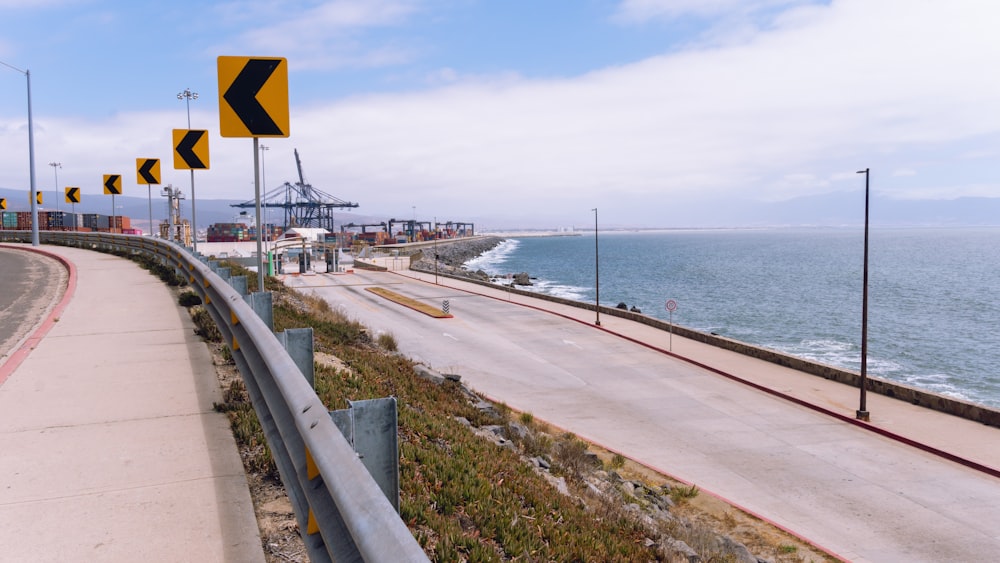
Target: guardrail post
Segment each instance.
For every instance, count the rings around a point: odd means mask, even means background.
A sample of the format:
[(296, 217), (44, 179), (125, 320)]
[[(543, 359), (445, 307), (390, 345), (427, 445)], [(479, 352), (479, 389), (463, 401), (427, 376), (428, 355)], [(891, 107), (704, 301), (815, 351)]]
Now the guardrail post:
[(314, 349), (313, 330), (310, 326), (306, 328), (287, 329), (282, 332), (275, 333), (276, 336), (309, 383), (310, 387), (315, 388), (314, 361)]
[(219, 267), (215, 269), (217, 275), (228, 283), (231, 277), (231, 267)]
[(272, 332), (274, 331), (273, 310), (273, 298), (271, 292), (257, 292), (244, 296), (244, 300), (248, 303), (257, 315)]
[(246, 276), (234, 276), (229, 279), (230, 286), (245, 298), (249, 293), (248, 280)]
[(349, 408), (330, 412), (331, 418), (360, 458), (362, 463), (379, 486), (395, 510), (399, 512), (399, 468), (397, 406), (395, 397), (356, 401), (348, 401)]

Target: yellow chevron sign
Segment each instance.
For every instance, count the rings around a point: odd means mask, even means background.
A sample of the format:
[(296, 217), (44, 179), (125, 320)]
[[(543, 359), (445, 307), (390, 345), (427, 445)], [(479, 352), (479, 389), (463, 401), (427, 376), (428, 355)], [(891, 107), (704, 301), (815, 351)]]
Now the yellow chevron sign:
[(209, 169), (209, 155), (208, 130), (203, 130), (174, 129), (172, 134), (174, 151), (173, 151), (174, 169)]
[(160, 160), (151, 158), (137, 158), (136, 161), (137, 184), (158, 185), (161, 183), (160, 166)]
[(104, 194), (109, 195), (122, 195), (122, 188), (121, 175), (113, 175), (105, 174), (103, 176)]
[(80, 203), (81, 198), (80, 195), (80, 187), (65, 187), (65, 199), (66, 203), (72, 203), (70, 204)]
[(286, 58), (270, 57), (251, 57), (221, 56), (217, 58), (220, 126), (220, 134), (224, 137), (289, 137), (289, 128), (288, 64)]
[(6, 198), (0, 198), (0, 210), (6, 210), (7, 205), (6, 200), (7, 202)]

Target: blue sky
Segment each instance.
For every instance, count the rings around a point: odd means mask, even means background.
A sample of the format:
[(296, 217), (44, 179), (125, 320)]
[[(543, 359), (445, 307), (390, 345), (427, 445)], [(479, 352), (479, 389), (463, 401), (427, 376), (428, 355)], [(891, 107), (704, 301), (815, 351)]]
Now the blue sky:
[[(56, 189), (51, 161), (61, 162), (58, 186), (75, 185), (99, 198), (102, 173), (123, 173), (126, 195), (144, 195), (147, 187), (134, 184), (135, 157), (162, 158), (164, 181), (188, 190), (188, 171), (172, 170), (171, 129), (186, 127), (185, 107), (175, 94), (188, 87), (201, 95), (191, 106), (192, 127), (210, 131), (211, 170), (196, 172), (198, 198), (250, 199), (253, 194), (252, 140), (219, 137), (216, 56), (283, 56), (289, 60), (290, 138), (263, 140), (267, 187), (296, 179), (293, 148), (300, 150), (307, 182), (361, 206), (357, 212), (374, 215), (421, 215), (475, 220), (499, 227), (586, 225), (595, 206), (606, 224), (622, 226), (714, 226), (712, 208), (726, 209), (727, 222), (757, 224), (751, 210), (800, 198), (858, 203), (865, 183), (856, 170), (871, 167), (873, 195), (886, 203), (1000, 196), (996, 162), (1000, 152), (999, 4), (987, 1), (871, 0), (534, 0), (383, 0), (196, 2), (64, 0), (0, 0), (0, 61), (32, 72), (37, 186), (44, 191)], [(28, 188), (25, 81), (17, 72), (0, 66), (0, 188)], [(802, 224), (822, 222), (830, 210), (804, 208)]]

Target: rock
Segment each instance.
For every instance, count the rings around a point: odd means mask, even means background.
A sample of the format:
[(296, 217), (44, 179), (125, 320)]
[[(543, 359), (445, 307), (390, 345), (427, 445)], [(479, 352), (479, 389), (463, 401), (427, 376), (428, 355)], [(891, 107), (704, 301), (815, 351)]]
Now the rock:
[(553, 484), (560, 493), (564, 495), (569, 495), (569, 490), (564, 477), (556, 477), (546, 473), (543, 474), (550, 483)]
[(541, 456), (530, 458), (530, 460), (533, 464), (542, 469), (548, 471), (551, 467), (550, 463)]
[(638, 313), (641, 314), (641, 310), (636, 307), (637, 306), (632, 306), (630, 310), (630, 312)]
[(521, 272), (513, 276), (513, 282), (515, 285), (528, 286), (532, 285), (529, 275), (525, 272)]
[(617, 309), (626, 310), (628, 310), (628, 307), (626, 303), (624, 302), (619, 302), (616, 306)]
[(519, 439), (524, 439), (530, 432), (528, 428), (521, 423), (512, 421), (508, 423), (507, 428), (510, 437), (512, 438), (516, 436)]
[(464, 426), (472, 428), (471, 427), (471, 422), (467, 419), (463, 417), (455, 417), (456, 422), (457, 421)]
[(687, 559), (688, 563), (697, 563), (701, 561), (701, 557), (689, 546), (683, 541), (671, 538), (666, 538), (663, 542), (663, 546), (668, 555), (679, 555)]
[(757, 557), (753, 555), (745, 545), (725, 535), (720, 535), (716, 537), (715, 542), (719, 549), (725, 553), (734, 556), (733, 560), (742, 563), (758, 563)]

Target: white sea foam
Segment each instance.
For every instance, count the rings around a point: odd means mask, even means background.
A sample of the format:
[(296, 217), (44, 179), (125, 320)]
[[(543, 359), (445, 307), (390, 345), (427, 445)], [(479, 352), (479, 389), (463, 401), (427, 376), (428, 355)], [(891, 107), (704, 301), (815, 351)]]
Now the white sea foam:
[(584, 300), (589, 289), (581, 287), (560, 284), (545, 280), (532, 280), (533, 285), (528, 289), (556, 297), (579, 301)]
[(468, 261), (464, 265), (465, 268), (472, 271), (482, 270), (492, 275), (503, 273), (501, 266), (506, 262), (508, 258), (518, 247), (520, 243), (515, 239), (506, 239), (497, 246), (479, 256)]

